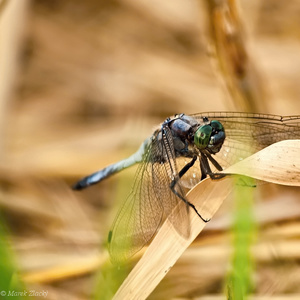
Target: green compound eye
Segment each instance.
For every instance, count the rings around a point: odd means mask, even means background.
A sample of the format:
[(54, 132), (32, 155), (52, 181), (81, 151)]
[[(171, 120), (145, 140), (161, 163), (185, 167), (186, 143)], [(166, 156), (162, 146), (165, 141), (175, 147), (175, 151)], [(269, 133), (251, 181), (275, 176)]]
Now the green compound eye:
[(220, 122), (216, 120), (212, 120), (210, 124), (212, 128), (213, 128), (217, 131), (219, 132), (220, 131), (224, 131), (224, 127), (223, 126)]
[[(202, 125), (202, 126), (198, 128), (194, 135), (194, 142), (196, 146), (200, 149), (205, 149), (208, 145), (209, 144), (212, 131), (212, 126), (210, 125)], [(220, 125), (222, 126), (221, 123)]]

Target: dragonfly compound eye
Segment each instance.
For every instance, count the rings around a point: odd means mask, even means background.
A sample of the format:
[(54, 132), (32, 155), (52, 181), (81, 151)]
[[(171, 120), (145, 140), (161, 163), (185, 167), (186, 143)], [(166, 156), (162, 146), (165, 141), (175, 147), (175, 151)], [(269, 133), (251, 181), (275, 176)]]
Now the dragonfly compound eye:
[(210, 140), (208, 147), (210, 152), (214, 154), (220, 151), (221, 148), (226, 137), (224, 128), (222, 124), (218, 121), (214, 120), (212, 120), (210, 124), (212, 128), (212, 132)]
[(207, 124), (208, 125), (203, 125), (199, 127), (195, 133), (194, 138), (194, 142), (196, 146), (200, 149), (205, 149), (209, 144), (212, 131), (212, 127), (211, 126)]
[(211, 126), (214, 130), (215, 131), (219, 132), (220, 131), (224, 131), (224, 127), (223, 126), (220, 122), (216, 120), (212, 120), (210, 124)]
[(225, 139), (225, 131), (223, 125), (218, 121), (214, 120), (207, 124), (203, 125), (199, 127), (195, 133), (194, 138), (194, 142), (195, 144), (200, 150), (205, 149), (209, 150), (209, 152), (214, 154), (220, 151), (221, 148)]

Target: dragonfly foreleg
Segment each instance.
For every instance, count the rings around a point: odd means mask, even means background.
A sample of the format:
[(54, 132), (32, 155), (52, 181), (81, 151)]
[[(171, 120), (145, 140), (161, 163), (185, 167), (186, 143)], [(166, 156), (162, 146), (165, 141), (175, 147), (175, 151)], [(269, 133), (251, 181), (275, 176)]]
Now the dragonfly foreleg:
[(218, 171), (223, 171), (223, 169), (220, 165), (211, 155), (212, 154), (207, 153), (206, 155), (207, 157)]
[(194, 156), (191, 161), (182, 168), (178, 174), (172, 181), (170, 185), (170, 187), (173, 193), (189, 206), (193, 209), (196, 213), (205, 223), (210, 221), (210, 219), (205, 219), (200, 215), (195, 206), (186, 199), (182, 194), (177, 191), (176, 190), (175, 188), (178, 183), (178, 182), (183, 175), (192, 167), (197, 159), (197, 156)]
[(180, 171), (178, 175), (179, 175), (179, 178), (181, 178), (194, 164), (197, 159), (197, 156), (193, 156), (192, 160), (183, 167)]
[(201, 176), (201, 180), (205, 179), (207, 176), (208, 175), (209, 175), (211, 179), (216, 180), (220, 179), (226, 176), (226, 174), (217, 173), (213, 173), (209, 165), (208, 158), (217, 169), (221, 168), (220, 172), (222, 169), (221, 167), (216, 160), (211, 157), (210, 154), (208, 157), (206, 154), (202, 154), (201, 156), (200, 163), (200, 167), (202, 175)]

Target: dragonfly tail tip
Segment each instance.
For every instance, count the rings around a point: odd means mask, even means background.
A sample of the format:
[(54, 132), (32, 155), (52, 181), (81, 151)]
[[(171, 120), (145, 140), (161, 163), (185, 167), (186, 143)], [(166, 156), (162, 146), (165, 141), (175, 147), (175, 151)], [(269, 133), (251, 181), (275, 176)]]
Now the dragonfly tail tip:
[(85, 187), (80, 180), (79, 182), (78, 182), (73, 185), (72, 184), (72, 189), (75, 190), (81, 190), (85, 188)]

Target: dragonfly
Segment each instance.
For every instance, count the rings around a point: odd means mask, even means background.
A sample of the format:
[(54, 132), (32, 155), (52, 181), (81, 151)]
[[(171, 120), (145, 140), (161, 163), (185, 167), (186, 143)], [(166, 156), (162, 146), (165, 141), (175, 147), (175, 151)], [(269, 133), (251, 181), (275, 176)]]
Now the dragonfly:
[[(80, 190), (97, 183), (120, 171), (133, 165), (138, 164), (131, 191), (118, 212), (108, 236), (108, 248), (112, 262), (118, 264), (128, 260), (151, 241), (164, 221), (168, 219), (179, 234), (185, 238), (189, 238), (189, 214), (192, 209), (199, 217), (199, 221), (209, 222), (186, 197), (186, 192), (202, 180), (208, 177), (217, 180), (227, 175), (221, 172), (231, 165), (276, 142), (288, 139), (300, 139), (300, 116), (281, 116), (266, 114), (243, 113), (233, 112), (209, 112), (191, 115), (178, 114), (168, 118), (143, 142), (138, 150), (128, 158), (122, 160), (83, 178), (73, 186), (73, 190)], [(184, 206), (178, 204), (183, 202)]]

